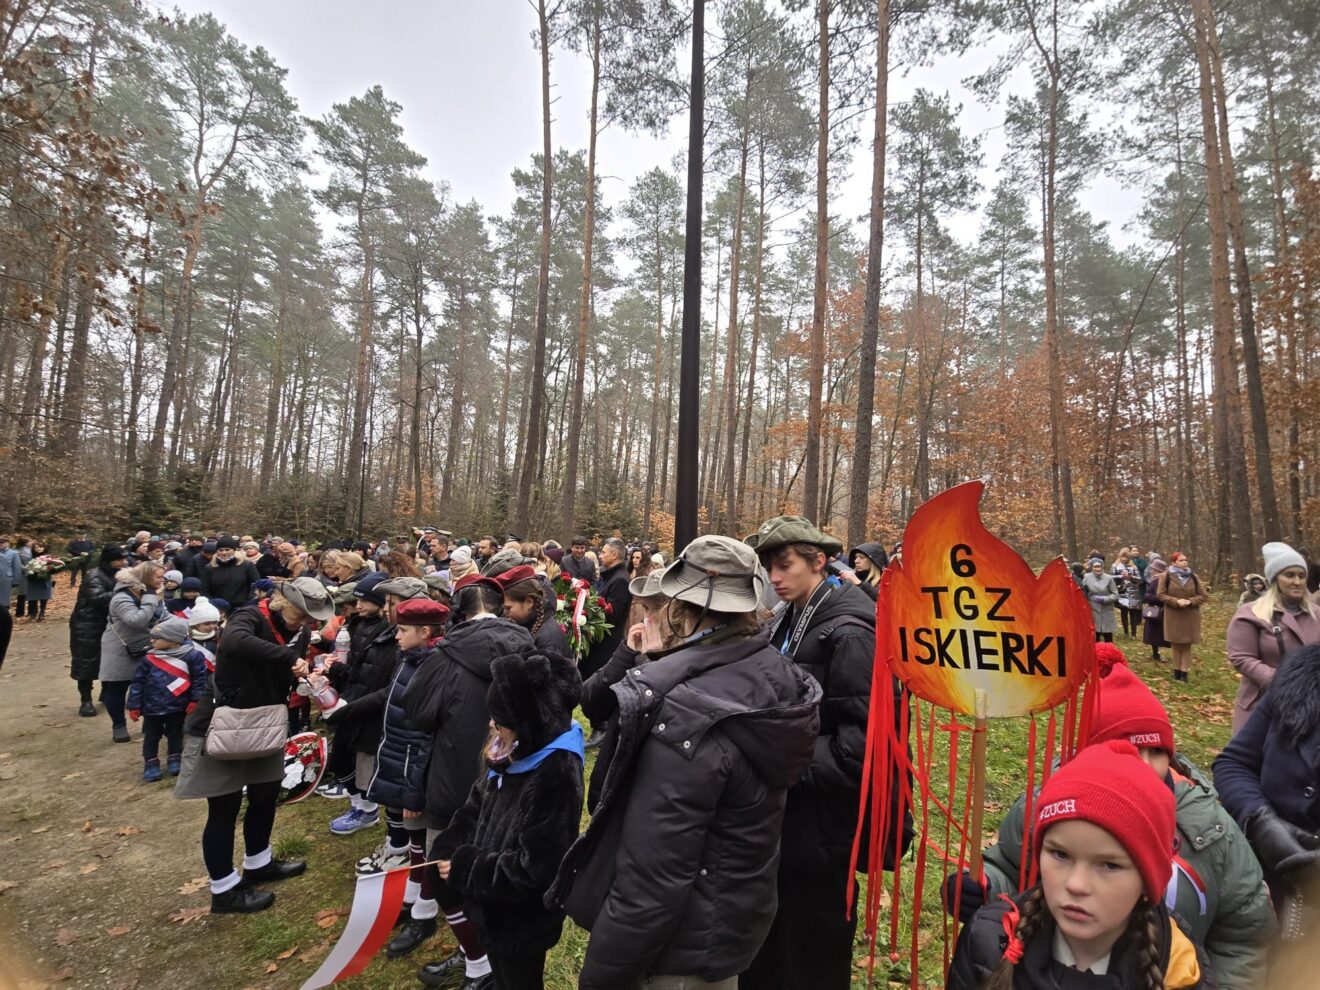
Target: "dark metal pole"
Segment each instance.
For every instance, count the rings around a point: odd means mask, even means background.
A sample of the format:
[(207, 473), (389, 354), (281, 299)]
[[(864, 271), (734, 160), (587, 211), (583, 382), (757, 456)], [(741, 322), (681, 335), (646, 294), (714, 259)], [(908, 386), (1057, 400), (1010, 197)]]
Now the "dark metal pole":
[(704, 101), (704, 0), (694, 0), (693, 15), (686, 219), (681, 351), (679, 382), (679, 415), (676, 474), (675, 553), (679, 552), (697, 536), (701, 321)]

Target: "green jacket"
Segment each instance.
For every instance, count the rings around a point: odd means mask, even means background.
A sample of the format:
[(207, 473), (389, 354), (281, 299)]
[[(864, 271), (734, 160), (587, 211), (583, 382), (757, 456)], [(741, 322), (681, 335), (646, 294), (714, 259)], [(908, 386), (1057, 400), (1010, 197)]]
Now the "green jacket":
[[(1174, 768), (1184, 779), (1175, 778), (1176, 821), (1181, 845), (1178, 856), (1204, 883), (1203, 893), (1184, 871), (1175, 865), (1176, 900), (1172, 908), (1184, 922), (1195, 943), (1206, 951), (1216, 986), (1222, 990), (1254, 990), (1261, 985), (1267, 962), (1267, 949), (1276, 932), (1276, 920), (1259, 864), (1238, 826), (1219, 803), (1215, 791), (1203, 773), (1183, 757), (1175, 755)], [(984, 866), (991, 901), (999, 894), (1016, 894), (1023, 843), (1025, 794), (1012, 805), (1000, 826), (998, 843), (984, 851)]]

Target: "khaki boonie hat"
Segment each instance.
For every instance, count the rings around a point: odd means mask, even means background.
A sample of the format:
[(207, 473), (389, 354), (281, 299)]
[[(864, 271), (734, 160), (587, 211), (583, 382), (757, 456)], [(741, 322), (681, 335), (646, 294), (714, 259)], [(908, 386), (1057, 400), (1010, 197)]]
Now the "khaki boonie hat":
[(732, 538), (718, 535), (705, 535), (694, 539), (662, 574), (660, 580), (660, 591), (669, 597), (721, 612), (742, 613), (754, 611), (762, 600), (766, 578), (754, 552), (744, 543)]
[(744, 541), (754, 549), (757, 555), (762, 556), (788, 545), (802, 543), (818, 546), (829, 557), (843, 552), (842, 542), (820, 530), (807, 518), (797, 515), (783, 515), (768, 520), (753, 534)]
[(654, 569), (645, 576), (632, 579), (629, 583), (628, 590), (633, 597), (649, 598), (663, 595), (661, 588), (662, 569)]
[(308, 577), (299, 577), (280, 584), (280, 591), (289, 602), (315, 620), (323, 622), (333, 617), (335, 607), (328, 591), (319, 581)]

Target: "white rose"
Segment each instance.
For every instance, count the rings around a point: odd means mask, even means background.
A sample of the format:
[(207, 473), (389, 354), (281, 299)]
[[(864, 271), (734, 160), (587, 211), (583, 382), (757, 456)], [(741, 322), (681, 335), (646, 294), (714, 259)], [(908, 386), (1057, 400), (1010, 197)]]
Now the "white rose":
[(587, 623), (587, 618), (585, 612), (577, 615), (575, 620), (576, 624), (579, 628), (585, 626)]

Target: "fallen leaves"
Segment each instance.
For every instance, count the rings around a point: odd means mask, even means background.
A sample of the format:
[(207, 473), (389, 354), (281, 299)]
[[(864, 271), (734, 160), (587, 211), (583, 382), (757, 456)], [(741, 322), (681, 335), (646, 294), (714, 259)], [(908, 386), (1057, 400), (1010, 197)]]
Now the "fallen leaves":
[(130, 926), (114, 926), (106, 929), (107, 934), (113, 937), (121, 936), (130, 933), (134, 929)]
[(210, 908), (208, 907), (188, 908), (182, 908), (169, 915), (168, 920), (173, 923), (186, 924), (196, 921), (210, 914)]
[(89, 819), (84, 822), (80, 830), (80, 831), (86, 834), (93, 832), (93, 821)]
[(42, 869), (45, 870), (52, 870), (61, 868), (68, 865), (69, 860), (61, 859), (54, 859), (44, 863)]
[(314, 920), (318, 928), (326, 929), (332, 927), (337, 921), (340, 914), (339, 909), (326, 909), (316, 913)]
[(78, 938), (78, 933), (72, 929), (68, 928), (59, 928), (54, 939), (56, 945), (62, 947), (68, 946)]
[(266, 974), (272, 974), (278, 971), (279, 967), (277, 963), (271, 962), (266, 966), (265, 971)]
[(143, 832), (140, 828), (133, 826), (121, 826), (116, 830), (115, 835), (122, 837), (127, 837), (141, 834)]
[(51, 826), (46, 825), (31, 829), (31, 834), (42, 834), (50, 830)]
[(1, 895), (8, 891), (16, 888), (20, 886), (20, 882), (14, 881), (0, 880), (0, 895)]
[(76, 771), (72, 773), (62, 776), (62, 781), (68, 781), (85, 776), (85, 771)]
[(178, 893), (186, 895), (200, 891), (209, 886), (209, 878), (204, 876), (186, 882), (178, 888)]
[(277, 960), (282, 961), (289, 959), (298, 951), (299, 946), (296, 945), (280, 953), (276, 957)]
[(78, 873), (81, 875), (87, 875), (97, 871), (99, 868), (98, 864), (90, 863), (79, 868)]

